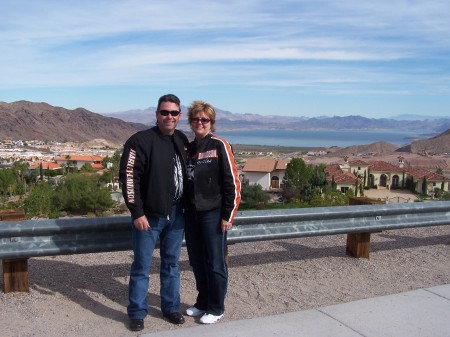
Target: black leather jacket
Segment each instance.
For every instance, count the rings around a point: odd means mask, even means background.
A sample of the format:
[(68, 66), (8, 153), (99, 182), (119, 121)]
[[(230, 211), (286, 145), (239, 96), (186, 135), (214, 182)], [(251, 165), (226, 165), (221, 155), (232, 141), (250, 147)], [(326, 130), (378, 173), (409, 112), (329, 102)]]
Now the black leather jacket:
[(134, 219), (138, 218), (144, 215), (152, 215), (160, 217), (165, 217), (169, 216), (175, 195), (174, 162), (175, 150), (181, 159), (181, 165), (183, 173), (183, 177), (185, 178), (186, 153), (188, 142), (186, 135), (177, 129), (172, 136), (163, 135), (157, 126), (150, 129), (138, 132), (129, 138), (125, 144), (120, 164), (119, 178), (122, 184), (122, 191), (126, 204), (130, 211)]
[(222, 138), (209, 134), (198, 142), (195, 140), (189, 144), (188, 150), (187, 167), (188, 182), (187, 185), (187, 196), (189, 204), (194, 205), (197, 211), (205, 211), (222, 207), (222, 219), (232, 222), (238, 209), (241, 197), (240, 193), (241, 187), (232, 149), (229, 143)]

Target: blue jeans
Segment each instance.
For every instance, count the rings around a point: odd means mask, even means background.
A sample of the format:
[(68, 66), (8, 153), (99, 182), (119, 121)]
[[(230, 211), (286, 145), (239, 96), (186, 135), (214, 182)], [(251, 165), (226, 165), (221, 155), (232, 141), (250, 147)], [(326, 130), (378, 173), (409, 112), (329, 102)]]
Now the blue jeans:
[(226, 246), (227, 234), (221, 231), (221, 208), (208, 211), (195, 211), (191, 210), (188, 212), (187, 221), (185, 232), (186, 236), (186, 244), (188, 252), (190, 264), (192, 267), (196, 282), (196, 287), (198, 294), (195, 307), (214, 315), (220, 315), (224, 313), (224, 302), (227, 291), (228, 279), (228, 272), (225, 258), (226, 254)]
[(163, 313), (167, 313), (179, 312), (180, 302), (180, 276), (178, 266), (184, 232), (184, 227), (185, 223), (184, 216), (180, 203), (178, 202), (172, 208), (170, 219), (150, 216), (148, 218), (151, 228), (146, 231), (139, 231), (132, 224), (132, 243), (134, 255), (134, 259), (131, 266), (129, 286), (129, 304), (127, 308), (128, 315), (130, 319), (143, 319), (147, 316), (148, 310), (147, 296), (149, 285), (149, 275), (153, 253), (159, 237), (161, 262), (160, 269), (160, 286), (161, 308)]

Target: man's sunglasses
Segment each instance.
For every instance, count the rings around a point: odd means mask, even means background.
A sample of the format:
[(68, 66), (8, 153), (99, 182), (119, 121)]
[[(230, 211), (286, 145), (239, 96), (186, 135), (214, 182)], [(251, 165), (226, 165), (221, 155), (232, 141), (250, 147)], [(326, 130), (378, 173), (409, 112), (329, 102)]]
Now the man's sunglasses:
[(169, 114), (174, 117), (178, 116), (180, 113), (180, 111), (176, 110), (159, 110), (159, 113), (163, 116), (168, 116)]

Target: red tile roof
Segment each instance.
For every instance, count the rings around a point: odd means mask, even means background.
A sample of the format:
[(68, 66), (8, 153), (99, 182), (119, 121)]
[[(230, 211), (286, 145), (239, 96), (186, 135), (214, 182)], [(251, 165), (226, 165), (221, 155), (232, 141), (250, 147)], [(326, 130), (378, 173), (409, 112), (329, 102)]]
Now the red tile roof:
[(351, 166), (369, 166), (369, 163), (366, 162), (361, 160), (353, 160), (355, 161), (350, 161), (349, 164)]
[(341, 169), (339, 164), (335, 163), (326, 166), (324, 172), (325, 170), (326, 178), (327, 182), (331, 182), (334, 178), (335, 183), (347, 183), (354, 184), (357, 178), (356, 175), (350, 172)]
[(92, 168), (96, 170), (101, 170), (103, 169), (103, 165), (101, 164), (93, 163), (95, 164), (91, 164)]
[(390, 163), (383, 161), (371, 161), (373, 162), (369, 162), (369, 170), (372, 172), (401, 172), (404, 170), (399, 167)]
[(337, 171), (341, 171), (340, 165), (336, 163), (332, 164), (330, 164), (325, 167), (324, 172), (327, 174), (333, 173)]
[(246, 161), (246, 162), (243, 169), (241, 170), (244, 172), (263, 172), (267, 173), (272, 172), (275, 170), (277, 163), (278, 162), (274, 159), (266, 158), (251, 158)]
[(50, 170), (54, 170), (59, 169), (62, 167), (58, 164), (53, 162), (34, 162), (30, 164), (29, 168), (32, 169), (39, 169), (39, 164), (43, 163), (42, 164), (42, 168), (46, 170), (48, 169)]
[(290, 160), (278, 160), (276, 164), (275, 170), (285, 170), (287, 166), (290, 162)]
[(449, 180), (449, 179), (442, 175), (423, 169), (418, 168), (420, 169), (409, 169), (407, 173), (415, 179), (422, 179), (424, 178), (429, 181), (436, 181), (440, 182)]
[[(99, 156), (89, 156), (73, 155), (69, 155), (71, 161), (76, 161), (95, 162), (101, 162), (104, 158), (105, 157)], [(56, 156), (55, 161), (67, 161), (66, 157), (65, 156), (63, 157), (57, 157)]]
[(328, 182), (331, 182), (333, 179), (334, 176), (334, 182), (337, 183), (351, 183), (351, 184), (355, 183), (355, 182), (357, 178), (354, 174), (346, 171), (336, 171), (332, 174), (328, 175), (327, 176), (326, 178)]

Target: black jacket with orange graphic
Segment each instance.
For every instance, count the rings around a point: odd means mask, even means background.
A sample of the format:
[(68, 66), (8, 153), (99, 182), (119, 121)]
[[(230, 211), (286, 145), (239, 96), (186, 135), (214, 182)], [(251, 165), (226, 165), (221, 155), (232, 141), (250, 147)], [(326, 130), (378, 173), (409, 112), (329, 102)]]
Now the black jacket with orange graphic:
[(191, 205), (195, 205), (196, 211), (206, 211), (222, 207), (222, 219), (232, 222), (238, 209), (241, 197), (241, 187), (231, 145), (224, 139), (212, 134), (209, 134), (199, 141), (195, 140), (189, 144), (188, 148), (187, 167), (187, 197), (188, 201)]

